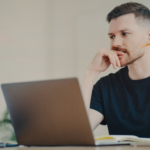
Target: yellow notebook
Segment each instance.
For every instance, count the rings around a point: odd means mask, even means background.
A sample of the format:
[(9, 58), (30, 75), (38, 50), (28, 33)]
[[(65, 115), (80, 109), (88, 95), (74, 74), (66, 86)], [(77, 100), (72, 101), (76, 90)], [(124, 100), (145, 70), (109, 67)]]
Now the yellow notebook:
[(95, 137), (95, 144), (103, 143), (112, 142), (134, 142), (139, 143), (150, 144), (150, 138), (140, 138), (136, 136), (130, 135), (102, 135), (104, 136), (99, 136)]

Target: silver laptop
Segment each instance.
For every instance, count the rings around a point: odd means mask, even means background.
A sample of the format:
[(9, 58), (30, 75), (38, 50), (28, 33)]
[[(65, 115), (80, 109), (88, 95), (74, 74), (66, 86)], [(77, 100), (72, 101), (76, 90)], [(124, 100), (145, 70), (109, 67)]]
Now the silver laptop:
[[(18, 144), (20, 145), (35, 146), (59, 146), (63, 145), (64, 146), (68, 145), (69, 146), (73, 145), (84, 146), (95, 146), (95, 142), (85, 108), (82, 96), (77, 78), (70, 78), (68, 79), (62, 79), (42, 81), (26, 82), (18, 83), (2, 84), (2, 89), (14, 129)], [(123, 143), (109, 143), (111, 145), (130, 144), (128, 143)], [(99, 145), (106, 145), (104, 142)]]

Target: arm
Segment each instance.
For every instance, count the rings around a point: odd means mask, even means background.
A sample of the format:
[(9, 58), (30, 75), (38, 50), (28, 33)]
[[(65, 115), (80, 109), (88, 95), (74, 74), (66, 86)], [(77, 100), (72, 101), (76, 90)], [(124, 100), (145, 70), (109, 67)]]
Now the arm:
[(94, 81), (95, 77), (96, 79), (97, 74), (93, 73), (91, 73), (87, 70), (84, 76), (82, 84), (82, 90), (84, 98), (84, 102), (86, 106), (84, 107), (86, 107), (86, 111), (87, 111), (91, 127), (92, 127), (92, 131), (93, 130), (101, 123), (104, 118), (104, 116), (102, 114), (95, 110), (91, 109), (90, 108), (90, 101), (93, 87), (95, 79)]
[(91, 109), (90, 108), (91, 96), (93, 88), (94, 83), (98, 74), (106, 70), (110, 65), (111, 63), (113, 66), (115, 70), (116, 68), (116, 64), (119, 68), (120, 64), (120, 62), (118, 57), (116, 56), (119, 55), (125, 55), (123, 54), (125, 53), (116, 51), (109, 50), (105, 48), (103, 48), (99, 50), (99, 51), (86, 71), (84, 76), (83, 78), (82, 85), (82, 89), (84, 100), (85, 105), (86, 109), (88, 115), (92, 130), (93, 130), (103, 121), (104, 117), (101, 113), (95, 110)]

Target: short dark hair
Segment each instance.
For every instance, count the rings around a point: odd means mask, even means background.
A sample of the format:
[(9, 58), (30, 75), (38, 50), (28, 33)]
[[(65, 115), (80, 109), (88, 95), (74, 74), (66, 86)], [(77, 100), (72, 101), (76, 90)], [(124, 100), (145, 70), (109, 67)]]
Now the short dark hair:
[(127, 14), (132, 13), (135, 15), (135, 18), (139, 18), (150, 21), (150, 12), (149, 8), (143, 5), (143, 4), (133, 2), (130, 2), (122, 4), (120, 6), (116, 6), (112, 11), (108, 13), (106, 20), (107, 20), (109, 24), (111, 20), (119, 17), (120, 16)]

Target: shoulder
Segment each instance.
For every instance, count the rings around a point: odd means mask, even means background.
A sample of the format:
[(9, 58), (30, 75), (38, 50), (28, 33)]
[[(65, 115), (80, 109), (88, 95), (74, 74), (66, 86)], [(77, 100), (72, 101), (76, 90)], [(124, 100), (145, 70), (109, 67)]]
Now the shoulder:
[(127, 70), (127, 66), (125, 67), (124, 67), (119, 70), (115, 73), (111, 73), (106, 76), (102, 77), (98, 80), (96, 84), (100, 84), (98, 85), (102, 84), (104, 85), (107, 84), (116, 82), (120, 82), (118, 81), (122, 80), (123, 76), (125, 75)]

